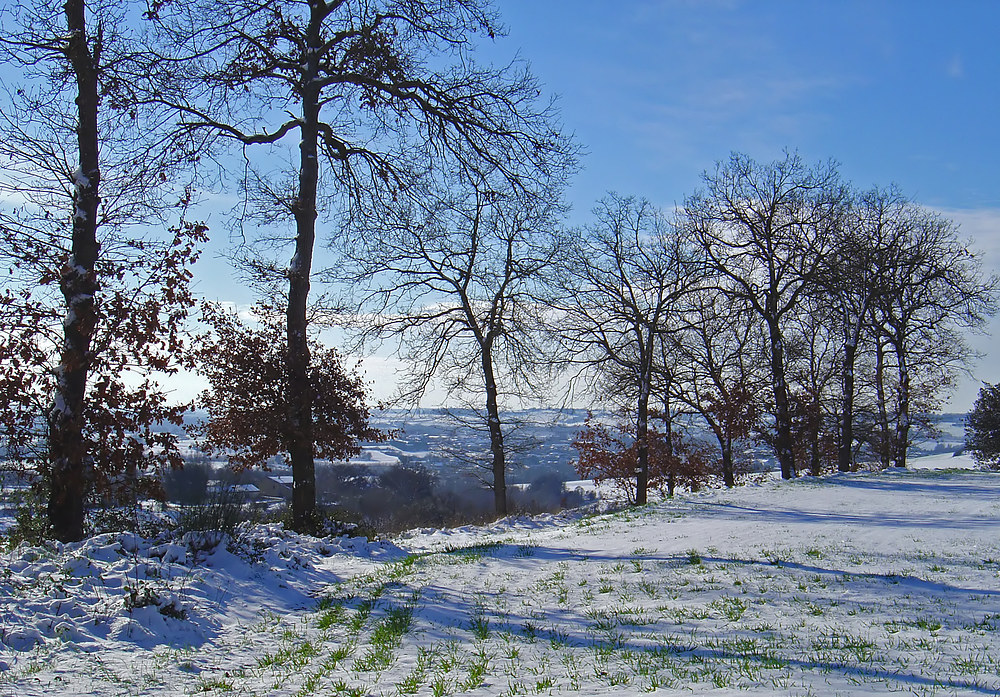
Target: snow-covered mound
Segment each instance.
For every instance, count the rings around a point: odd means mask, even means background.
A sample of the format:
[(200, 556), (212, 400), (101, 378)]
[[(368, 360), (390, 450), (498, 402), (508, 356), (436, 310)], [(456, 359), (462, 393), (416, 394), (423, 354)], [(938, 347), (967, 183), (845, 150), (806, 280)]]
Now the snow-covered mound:
[(654, 690), (683, 693), (845, 695), (899, 692), (924, 695), (995, 694), (1000, 690), (1000, 475), (968, 469), (967, 458), (937, 458), (905, 471), (766, 482), (726, 491), (706, 491), (636, 509), (508, 519), (488, 526), (411, 531), (390, 542), (298, 536), (273, 525), (248, 529), (236, 540), (191, 535), (179, 541), (144, 540), (131, 535), (102, 535), (74, 545), (20, 548), (4, 554), (0, 574), (0, 695), (94, 694), (400, 695), (639, 694)]
[(261, 525), (246, 529), (235, 541), (219, 533), (186, 533), (179, 542), (154, 542), (129, 533), (100, 535), (72, 544), (51, 543), (41, 548), (23, 545), (4, 555), (0, 599), (0, 647), (23, 653), (53, 645), (85, 651), (101, 651), (110, 643), (149, 648), (161, 645), (196, 647), (212, 641), (228, 621), (254, 618), (263, 611), (285, 612), (295, 608), (312, 608), (316, 600), (309, 594), (340, 578), (319, 566), (322, 559), (337, 555), (349, 558), (348, 569), (360, 569), (405, 554), (391, 543), (370, 543), (364, 538), (318, 539), (287, 532), (279, 525)]

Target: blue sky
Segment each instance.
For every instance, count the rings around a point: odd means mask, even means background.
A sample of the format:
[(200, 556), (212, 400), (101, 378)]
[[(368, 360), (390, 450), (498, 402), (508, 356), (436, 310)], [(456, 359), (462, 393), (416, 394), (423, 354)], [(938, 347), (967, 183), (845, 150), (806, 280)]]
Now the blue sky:
[[(546, 92), (557, 94), (565, 128), (574, 133), (587, 154), (568, 194), (573, 225), (587, 222), (594, 203), (608, 191), (644, 196), (665, 208), (680, 203), (700, 185), (700, 175), (735, 149), (763, 162), (780, 157), (783, 149), (797, 149), (807, 161), (837, 160), (843, 177), (862, 187), (895, 183), (913, 199), (952, 217), (983, 254), (989, 270), (1000, 269), (1000, 62), (1000, 1), (858, 0), (495, 0), (509, 34), (479, 48), (480, 61), (506, 64), (515, 54), (528, 61)], [(964, 380), (947, 409), (968, 411), (982, 381), (1000, 382), (1000, 352), (993, 348), (994, 339), (974, 336), (970, 343), (986, 357), (974, 367), (974, 378)], [(242, 290), (212, 263), (203, 264), (201, 291), (245, 303)], [(389, 394), (394, 361), (382, 357), (365, 363), (377, 397)], [(227, 235), (219, 217), (211, 223), (217, 239)], [(1000, 340), (1000, 321), (993, 321), (991, 334)]]
[(571, 194), (580, 215), (607, 189), (642, 194), (667, 206), (697, 188), (700, 173), (736, 149), (763, 161), (779, 156), (783, 148), (798, 149), (807, 160), (836, 158), (844, 176), (862, 186), (894, 182), (926, 206), (961, 209), (1000, 208), (996, 172), (1000, 151), (1000, 55), (995, 34), (1000, 26), (1000, 2), (930, 2), (727, 0), (502, 0), (498, 3), (510, 33), (486, 53), (499, 59), (518, 50), (549, 91), (558, 93), (565, 123), (590, 153)]
[[(1000, 269), (1000, 103), (1000, 2), (963, 0), (953, 2), (854, 0), (804, 2), (785, 0), (500, 0), (498, 4), (509, 33), (483, 53), (498, 61), (518, 51), (529, 63), (546, 90), (557, 94), (564, 122), (588, 152), (569, 194), (573, 222), (585, 222), (595, 201), (610, 190), (644, 196), (665, 208), (680, 202), (700, 185), (700, 174), (735, 149), (764, 162), (779, 157), (785, 148), (798, 150), (807, 161), (837, 160), (842, 176), (860, 186), (897, 184), (913, 199), (953, 217), (992, 270)], [(1000, 336), (1000, 322), (993, 321), (991, 338), (973, 337), (970, 343), (986, 356), (974, 368), (974, 378), (963, 381), (947, 409), (969, 410), (982, 380), (1000, 383), (1000, 353), (993, 345)]]

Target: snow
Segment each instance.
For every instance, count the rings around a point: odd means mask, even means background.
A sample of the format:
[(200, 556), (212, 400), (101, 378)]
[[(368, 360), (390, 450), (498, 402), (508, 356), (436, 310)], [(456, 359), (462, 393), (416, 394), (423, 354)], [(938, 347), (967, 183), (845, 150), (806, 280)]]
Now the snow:
[(936, 456), (915, 460), (908, 470), (809, 477), (685, 495), (637, 509), (599, 507), (557, 515), (508, 518), (486, 526), (412, 530), (384, 543), (346, 537), (321, 539), (293, 534), (274, 524), (247, 528), (235, 540), (205, 533), (151, 540), (128, 534), (96, 536), (81, 543), (18, 548), (0, 555), (0, 695), (238, 694), (245, 695), (641, 694), (654, 690), (670, 694), (865, 695), (892, 691), (923, 695), (991, 695), (1000, 690), (1000, 475), (975, 470), (967, 457)]

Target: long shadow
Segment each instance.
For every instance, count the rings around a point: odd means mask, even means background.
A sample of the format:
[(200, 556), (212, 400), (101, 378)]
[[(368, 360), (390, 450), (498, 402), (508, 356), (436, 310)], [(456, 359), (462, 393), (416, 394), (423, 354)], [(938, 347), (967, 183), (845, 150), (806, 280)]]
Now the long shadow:
[(816, 512), (799, 509), (768, 507), (756, 507), (723, 502), (700, 502), (690, 509), (693, 512), (704, 511), (715, 519), (750, 520), (757, 522), (793, 524), (823, 524), (835, 523), (851, 525), (886, 527), (896, 528), (901, 527), (970, 530), (980, 528), (997, 528), (997, 522), (995, 518), (983, 516), (961, 516), (951, 513), (931, 517), (926, 514), (916, 515), (903, 515), (887, 513), (875, 513), (867, 515), (842, 512)]
[[(630, 633), (618, 632), (611, 637), (594, 626), (594, 619), (570, 607), (547, 607), (538, 613), (511, 611), (498, 615), (486, 608), (498, 606), (499, 593), (485, 590), (474, 594), (434, 584), (414, 585), (404, 582), (393, 589), (400, 599), (419, 591), (420, 602), (416, 613), (423, 621), (419, 631), (422, 640), (450, 641), (455, 639), (455, 628), (473, 632), (473, 618), (479, 618), (479, 630), (487, 633), (501, 631), (517, 635), (528, 641), (543, 641), (572, 648), (604, 649), (622, 652), (666, 652), (677, 657), (698, 660), (755, 662), (761, 671), (793, 667), (804, 671), (837, 672), (845, 676), (897, 682), (915, 687), (941, 687), (995, 696), (997, 689), (959, 678), (926, 677), (922, 675), (840, 661), (807, 660), (782, 653), (763, 651), (742, 652), (673, 641), (669, 633), (670, 625), (662, 620), (643, 626), (620, 625)], [(689, 565), (686, 556), (648, 555), (582, 555), (574, 551), (549, 547), (535, 547), (532, 556), (517, 556), (524, 551), (518, 545), (500, 545), (493, 548), (490, 555), (506, 563), (516, 562), (527, 567), (536, 562), (602, 560), (609, 562), (636, 559)], [(906, 585), (910, 589), (936, 593), (979, 593), (996, 596), (998, 591), (961, 588), (910, 577), (853, 572), (783, 561), (781, 567), (798, 571)], [(722, 557), (701, 557), (701, 563), (754, 566), (774, 566), (766, 562)], [(662, 632), (667, 640), (656, 641), (635, 636), (633, 631)]]
[[(938, 594), (942, 593), (971, 594), (990, 597), (1000, 597), (1000, 590), (992, 589), (962, 587), (939, 582), (929, 581), (911, 575), (885, 574), (829, 568), (792, 561), (763, 559), (759, 560), (699, 555), (703, 564), (711, 563), (737, 566), (791, 569), (820, 576), (883, 582), (919, 591)], [(622, 555), (591, 553), (552, 547), (538, 546), (533, 548), (532, 558), (548, 562), (600, 561), (611, 563), (634, 560), (657, 562), (681, 567), (691, 565), (687, 554), (671, 555), (630, 554)], [(495, 556), (505, 556), (505, 547), (497, 547)], [(508, 551), (512, 555), (517, 553), (518, 547), (511, 545)]]
[[(970, 483), (947, 483), (943, 480), (936, 480), (932, 477), (923, 477), (908, 471), (900, 474), (899, 477), (879, 478), (828, 477), (822, 480), (824, 486), (883, 491), (910, 492), (933, 494), (937, 495), (944, 494), (954, 497), (976, 497), (994, 501), (1000, 493), (1000, 477), (993, 475), (975, 474), (963, 475), (961, 481)], [(992, 476), (997, 485), (991, 486), (971, 483), (971, 480), (986, 480)]]

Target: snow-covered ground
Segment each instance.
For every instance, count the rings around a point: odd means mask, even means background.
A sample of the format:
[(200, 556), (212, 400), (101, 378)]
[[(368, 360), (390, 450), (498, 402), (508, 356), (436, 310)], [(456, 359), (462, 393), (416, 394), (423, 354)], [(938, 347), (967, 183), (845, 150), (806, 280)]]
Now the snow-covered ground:
[(912, 470), (779, 481), (689, 495), (635, 510), (510, 519), (486, 527), (413, 531), (387, 542), (299, 537), (274, 526), (256, 528), (238, 541), (212, 548), (210, 539), (160, 542), (109, 534), (56, 548), (20, 548), (0, 556), (0, 695), (401, 695), (641, 694), (656, 689), (688, 694), (858, 695), (893, 691), (918, 695), (994, 695), (1000, 690), (1000, 475), (971, 470), (967, 459), (942, 456), (915, 461)]

